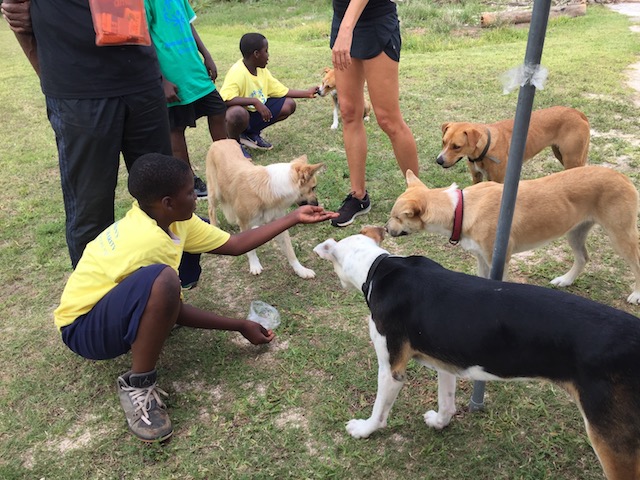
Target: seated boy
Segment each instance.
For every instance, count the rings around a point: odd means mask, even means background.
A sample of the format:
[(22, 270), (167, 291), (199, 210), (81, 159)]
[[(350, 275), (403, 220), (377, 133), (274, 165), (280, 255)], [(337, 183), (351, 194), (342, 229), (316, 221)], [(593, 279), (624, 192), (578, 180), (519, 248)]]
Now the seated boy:
[(131, 168), (128, 181), (129, 191), (136, 200), (124, 218), (110, 226), (88, 245), (64, 289), (60, 304), (54, 312), (55, 321), (64, 342), (71, 350), (87, 359), (98, 360), (114, 358), (132, 350), (132, 368), (117, 379), (118, 394), (130, 429), (137, 437), (146, 442), (161, 441), (171, 436), (173, 429), (161, 397), (167, 394), (156, 387), (156, 364), (165, 341), (175, 324), (200, 328), (238, 331), (253, 344), (269, 343), (275, 334), (248, 320), (225, 317), (182, 303), (181, 285), (177, 270), (183, 252), (240, 255), (263, 244), (285, 230), (299, 223), (317, 223), (337, 216), (319, 207), (304, 206), (268, 224), (240, 233), (231, 235), (207, 223), (194, 214), (196, 203), (193, 174), (188, 164), (176, 158), (159, 154), (147, 154), (140, 157)]
[(272, 145), (261, 136), (261, 131), (268, 126), (285, 119), (295, 112), (296, 104), (293, 98), (314, 98), (318, 89), (317, 85), (306, 90), (293, 90), (285, 86), (273, 76), (266, 67), (269, 59), (268, 42), (264, 36), (258, 33), (248, 33), (241, 36), (240, 47), (243, 58), (237, 61), (226, 74), (220, 93), (228, 108), (226, 114), (227, 135), (249, 148), (265, 150), (271, 149)]

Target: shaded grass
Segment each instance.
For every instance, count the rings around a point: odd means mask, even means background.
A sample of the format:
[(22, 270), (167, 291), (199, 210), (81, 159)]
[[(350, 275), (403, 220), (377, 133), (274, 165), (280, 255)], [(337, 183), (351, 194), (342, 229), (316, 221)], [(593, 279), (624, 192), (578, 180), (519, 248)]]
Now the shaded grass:
[[(128, 355), (108, 362), (86, 362), (63, 347), (51, 319), (69, 270), (55, 144), (37, 82), (5, 24), (0, 25), (0, 113), (5, 134), (0, 139), (3, 174), (0, 180), (0, 281), (4, 287), (0, 303), (0, 363), (0, 478), (274, 478), (585, 479), (602, 479), (601, 470), (587, 440), (578, 411), (563, 391), (546, 383), (487, 383), (486, 412), (471, 415), (464, 408), (471, 392), (470, 382), (460, 382), (458, 417), (441, 433), (425, 428), (421, 415), (438, 402), (434, 373), (412, 364), (406, 385), (392, 411), (388, 428), (363, 441), (352, 440), (343, 429), (346, 419), (368, 416), (375, 397), (377, 365), (366, 327), (367, 308), (359, 293), (342, 290), (329, 264), (314, 257), (311, 248), (328, 237), (339, 239), (356, 232), (357, 226), (338, 231), (326, 224), (293, 228), (292, 239), (301, 262), (316, 271), (318, 278), (304, 282), (293, 274), (273, 244), (258, 250), (265, 270), (261, 277), (250, 276), (246, 258), (206, 258), (200, 287), (185, 294), (188, 302), (229, 315), (246, 315), (251, 300), (262, 299), (279, 308), (283, 321), (273, 345), (253, 348), (235, 334), (179, 329), (170, 336), (159, 365), (161, 386), (170, 392), (170, 414), (176, 428), (175, 438), (166, 446), (142, 446), (127, 432), (114, 389), (116, 377), (129, 367)], [(399, 4), (404, 44), (400, 69), (402, 110), (417, 139), (422, 177), (431, 187), (471, 182), (464, 164), (445, 171), (434, 164), (440, 145), (440, 123), (459, 120), (492, 121), (514, 115), (516, 94), (503, 95), (499, 74), (523, 62), (527, 29), (511, 27), (477, 31), (473, 18), (484, 6), (470, 2), (445, 5), (414, 1)], [(594, 133), (589, 160), (622, 169), (639, 186), (638, 110), (622, 74), (640, 51), (639, 39), (628, 31), (628, 19), (591, 4), (586, 17), (550, 21), (542, 62), (551, 72), (545, 89), (536, 93), (535, 108), (560, 104), (578, 107), (588, 115)], [(323, 67), (330, 64), (328, 44), (330, 1), (263, 0), (252, 2), (198, 2), (198, 30), (218, 64), (220, 84), (228, 67), (239, 58), (238, 40), (245, 31), (261, 31), (270, 39), (271, 71), (293, 89), (318, 84)], [(331, 131), (331, 100), (300, 100), (295, 117), (266, 131), (275, 149), (254, 154), (256, 163), (287, 161), (303, 153), (328, 165), (320, 177), (319, 198), (327, 208), (337, 208), (348, 189), (348, 171), (340, 132)], [(624, 302), (633, 280), (627, 266), (614, 254), (602, 232), (596, 229), (589, 241), (592, 262), (570, 291), (637, 314)], [(381, 225), (404, 184), (386, 137), (377, 127), (374, 116), (369, 124), (368, 186), (374, 205), (365, 222)], [(473, 274), (474, 258), (441, 237), (425, 235), (386, 240), (386, 248), (397, 254), (424, 254), (450, 268)], [(570, 267), (569, 251), (561, 240), (513, 262), (510, 271), (516, 280), (543, 285)], [(209, 141), (206, 125), (187, 131), (192, 161), (202, 174)], [(561, 169), (549, 151), (523, 166), (523, 177), (533, 178)], [(131, 203), (122, 174), (115, 207), (120, 217)], [(198, 212), (206, 215), (206, 202), (199, 202)]]

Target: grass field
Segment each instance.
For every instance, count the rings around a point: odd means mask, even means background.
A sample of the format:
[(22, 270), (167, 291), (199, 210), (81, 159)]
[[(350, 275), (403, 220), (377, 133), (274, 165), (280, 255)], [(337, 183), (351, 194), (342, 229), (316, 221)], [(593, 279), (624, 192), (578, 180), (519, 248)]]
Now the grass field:
[[(398, 479), (603, 479), (577, 410), (563, 390), (544, 382), (487, 383), (485, 412), (470, 414), (466, 407), (472, 387), (468, 381), (459, 383), (459, 413), (448, 428), (438, 433), (425, 427), (421, 414), (437, 405), (435, 373), (412, 364), (407, 382), (392, 411), (388, 427), (365, 440), (353, 440), (343, 428), (347, 419), (368, 417), (375, 397), (377, 364), (368, 336), (366, 305), (360, 293), (343, 291), (329, 264), (312, 254), (313, 246), (329, 237), (339, 239), (357, 232), (364, 223), (383, 224), (404, 183), (388, 142), (373, 118), (369, 125), (368, 188), (374, 205), (369, 216), (340, 231), (327, 224), (296, 227), (290, 232), (300, 261), (318, 274), (312, 281), (297, 278), (271, 243), (258, 251), (265, 271), (258, 278), (249, 275), (247, 258), (206, 257), (200, 286), (184, 295), (189, 303), (230, 315), (246, 316), (251, 300), (260, 299), (277, 306), (283, 319), (275, 340), (269, 346), (255, 347), (236, 334), (178, 328), (169, 339), (158, 366), (160, 387), (170, 392), (169, 411), (175, 427), (174, 439), (166, 445), (144, 446), (129, 434), (115, 392), (115, 379), (129, 367), (130, 357), (92, 363), (75, 356), (62, 343), (51, 319), (70, 269), (64, 236), (64, 219), (55, 145), (38, 82), (4, 21), (0, 23), (0, 115), (2, 119), (0, 195), (0, 283), (3, 287), (0, 305), (0, 478), (5, 479)], [(463, 163), (445, 171), (434, 162), (440, 148), (440, 125), (447, 121), (493, 121), (514, 115), (518, 92), (503, 95), (500, 75), (523, 62), (528, 32), (526, 26), (478, 29), (479, 12), (503, 7), (466, 1), (446, 3), (408, 0), (399, 4), (404, 44), (400, 66), (402, 111), (418, 142), (422, 179), (430, 186), (469, 185), (470, 178)], [(534, 109), (563, 104), (581, 109), (591, 121), (590, 163), (618, 168), (640, 187), (640, 108), (625, 81), (625, 71), (640, 52), (639, 34), (629, 31), (629, 19), (602, 6), (589, 4), (587, 16), (550, 20), (542, 60), (550, 75), (544, 89), (536, 93)], [(330, 0), (194, 1), (199, 17), (195, 26), (218, 64), (220, 86), (226, 71), (239, 57), (238, 39), (246, 31), (260, 31), (270, 40), (270, 71), (292, 89), (318, 85), (323, 68), (332, 62), (327, 40), (332, 12)], [(290, 160), (302, 154), (327, 165), (318, 187), (321, 204), (335, 210), (350, 188), (341, 132), (330, 130), (332, 104), (328, 98), (300, 100), (294, 117), (264, 132), (276, 148), (253, 156), (261, 164)], [(592, 261), (569, 291), (636, 314), (640, 309), (624, 303), (634, 279), (598, 228), (588, 240)], [(569, 249), (561, 240), (511, 262), (511, 279), (544, 286), (572, 264)], [(452, 269), (474, 273), (475, 260), (443, 237), (426, 234), (388, 240), (384, 247), (396, 254), (424, 254)], [(205, 122), (187, 132), (192, 161), (202, 175), (209, 139)], [(534, 178), (562, 168), (547, 150), (523, 167), (523, 178)], [(116, 202), (117, 216), (122, 216), (132, 201), (125, 188), (126, 173), (122, 171)], [(200, 201), (197, 212), (206, 215), (206, 202)], [(223, 229), (235, 230), (222, 220)]]

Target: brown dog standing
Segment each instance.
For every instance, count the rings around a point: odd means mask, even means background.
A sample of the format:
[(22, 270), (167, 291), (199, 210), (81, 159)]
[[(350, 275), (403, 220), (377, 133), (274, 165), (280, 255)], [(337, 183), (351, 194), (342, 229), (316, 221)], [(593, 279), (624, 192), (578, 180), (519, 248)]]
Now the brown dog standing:
[[(339, 120), (339, 109), (338, 96), (336, 88), (335, 74), (334, 69), (325, 66), (322, 82), (318, 89), (318, 93), (322, 98), (330, 93), (333, 103), (333, 121), (331, 127), (334, 130), (338, 128)], [(371, 106), (365, 97), (363, 119), (368, 121), (370, 116)]]
[[(462, 122), (449, 122), (442, 125), (442, 150), (437, 158), (437, 163), (445, 168), (451, 167), (464, 157), (468, 158), (468, 167), (473, 179), (473, 183), (478, 183), (485, 179), (503, 184), (505, 175), (514, 123), (513, 118), (489, 124)], [(566, 169), (582, 166), (586, 165), (590, 136), (590, 127), (588, 119), (582, 112), (572, 108), (557, 106), (532, 112), (523, 161), (529, 160), (546, 147), (551, 146), (556, 157)]]

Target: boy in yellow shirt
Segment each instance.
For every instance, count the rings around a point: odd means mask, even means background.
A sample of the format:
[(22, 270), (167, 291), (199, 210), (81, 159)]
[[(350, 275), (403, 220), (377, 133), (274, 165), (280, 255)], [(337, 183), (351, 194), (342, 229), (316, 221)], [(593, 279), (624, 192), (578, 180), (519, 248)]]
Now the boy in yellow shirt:
[(193, 174), (188, 164), (174, 157), (158, 154), (147, 154), (140, 157), (131, 168), (128, 181), (129, 191), (136, 200), (126, 216), (109, 227), (88, 245), (65, 287), (60, 304), (54, 312), (54, 319), (64, 342), (71, 350), (87, 359), (98, 360), (114, 358), (132, 350), (132, 368), (117, 379), (118, 392), (130, 430), (141, 440), (149, 442), (166, 440), (174, 431), (161, 397), (166, 394), (156, 386), (156, 364), (166, 339), (175, 324), (199, 328), (238, 331), (253, 344), (269, 343), (274, 337), (274, 333), (251, 321), (225, 317), (183, 303), (178, 268), (183, 252), (228, 255), (241, 255), (263, 244), (285, 230), (299, 223), (317, 223), (338, 215), (315, 206), (304, 206), (266, 225), (232, 235), (209, 224), (194, 214), (196, 203)]
[(293, 98), (314, 98), (318, 90), (317, 85), (304, 90), (289, 89), (274, 77), (266, 67), (269, 59), (268, 42), (264, 36), (258, 33), (248, 33), (241, 36), (240, 47), (243, 58), (237, 61), (226, 74), (220, 93), (227, 106), (226, 121), (228, 137), (235, 139), (245, 146), (254, 149), (269, 150), (273, 145), (262, 138), (261, 131), (268, 126), (286, 119), (296, 111), (296, 104)]

